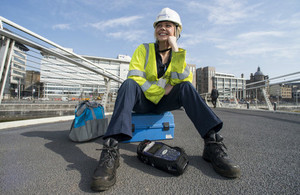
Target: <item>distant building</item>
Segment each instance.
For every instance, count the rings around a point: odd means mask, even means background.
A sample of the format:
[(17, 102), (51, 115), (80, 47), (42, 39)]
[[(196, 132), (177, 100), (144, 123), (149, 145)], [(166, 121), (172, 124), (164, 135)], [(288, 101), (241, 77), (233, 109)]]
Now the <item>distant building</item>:
[(195, 88), (196, 88), (196, 65), (192, 64), (188, 64), (186, 65), (190, 68), (190, 72), (191, 71), (193, 75), (193, 79), (192, 83)]
[(260, 101), (264, 100), (263, 92), (261, 91), (262, 87), (266, 87), (266, 91), (268, 91), (268, 82), (266, 81), (269, 77), (266, 75), (264, 75), (259, 66), (253, 76), (253, 73), (251, 73), (250, 78), (251, 79), (246, 81), (247, 87), (247, 91), (246, 98), (249, 99), (256, 99)]
[(203, 68), (198, 68), (196, 71), (196, 88), (199, 94), (207, 93), (211, 93), (210, 92), (212, 88), (213, 84), (212, 82), (213, 82), (212, 78), (215, 74), (215, 67), (205, 67)]
[[(30, 50), (27, 47), (22, 44), (16, 41), (12, 50), (12, 57), (10, 63), (9, 70), (5, 85), (4, 94), (3, 98), (5, 99), (21, 97), (24, 95), (22, 93), (24, 88), (25, 83), (26, 69), (27, 56), (26, 52)], [(2, 44), (2, 39), (0, 42), (0, 56), (4, 58), (4, 53), (5, 45)], [(0, 73), (4, 75), (4, 71)], [(1, 62), (4, 59), (0, 59)]]
[(236, 78), (233, 74), (221, 73), (215, 71), (215, 67), (206, 67), (202, 68), (198, 68), (196, 71), (196, 88), (199, 94), (208, 93), (210, 93), (214, 85), (220, 94), (219, 98), (222, 99), (231, 98), (235, 95), (236, 98), (241, 99), (245, 97), (246, 79), (242, 78)]
[(292, 99), (292, 85), (278, 84), (280, 85), (274, 85), (270, 86), (269, 91), (270, 97), (274, 99), (278, 98), (283, 99)]
[(292, 90), (292, 97), (295, 101), (296, 105), (297, 104), (299, 103), (300, 91), (300, 83), (290, 83), (289, 85), (291, 86)]
[(38, 98), (41, 97), (41, 91), (43, 90), (42, 86), (40, 82), (40, 72), (38, 71), (31, 70), (27, 70), (26, 73), (24, 92), (24, 96), (30, 96), (34, 98)]
[[(246, 88), (246, 79), (242, 78), (244, 77), (238, 78), (231, 74), (221, 73), (216, 72), (215, 76), (213, 78), (213, 84), (220, 93), (220, 98), (226, 99), (227, 98), (232, 98), (232, 97), (234, 94), (237, 99), (244, 99), (246, 94), (245, 90)], [(223, 95), (222, 93), (223, 91)]]
[[(65, 61), (49, 55), (43, 54), (43, 58), (41, 62), (41, 82), (44, 84), (43, 97), (52, 98), (59, 98), (63, 97), (76, 98), (85, 98), (96, 97), (105, 92), (106, 88), (106, 84), (103, 77), (97, 74), (92, 72), (88, 72), (82, 68)], [(124, 79), (126, 79), (129, 68), (130, 56), (119, 55), (118, 57), (119, 59), (106, 58), (93, 56), (81, 55), (85, 58), (100, 67), (98, 68), (92, 67), (101, 72), (102, 72), (102, 68)], [(111, 91), (117, 91), (120, 85), (114, 82), (111, 86)], [(80, 59), (73, 59), (79, 62), (85, 64), (89, 66), (87, 63)], [(72, 48), (68, 50), (73, 51)]]
[(125, 55), (119, 54), (117, 57), (117, 59), (121, 60), (130, 61), (131, 61), (131, 57), (127, 55)]

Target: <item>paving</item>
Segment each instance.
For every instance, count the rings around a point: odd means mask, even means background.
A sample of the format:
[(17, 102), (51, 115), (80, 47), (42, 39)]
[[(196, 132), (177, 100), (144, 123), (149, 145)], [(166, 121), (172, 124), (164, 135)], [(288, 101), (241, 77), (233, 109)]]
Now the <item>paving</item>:
[[(101, 194), (231, 194), (300, 194), (300, 114), (292, 114), (247, 110), (225, 109), (218, 108), (214, 111), (224, 122), (224, 126), (221, 132), (230, 157), (241, 166), (242, 174), (239, 179), (230, 179), (224, 178), (215, 173), (210, 164), (202, 159), (203, 141), (183, 110), (177, 110), (172, 112), (175, 118), (175, 139), (163, 141), (169, 145), (183, 147), (189, 156), (190, 161), (187, 171), (179, 177), (173, 176), (142, 163), (136, 157), (136, 143), (120, 144), (121, 164), (117, 171), (117, 183), (110, 189)], [(97, 149), (102, 147), (103, 140), (101, 138), (85, 143), (73, 143), (68, 138), (68, 132), (71, 124), (71, 120), (62, 121), (9, 128), (0, 130), (0, 194), (96, 194), (90, 190), (91, 177), (99, 159), (100, 153)]]

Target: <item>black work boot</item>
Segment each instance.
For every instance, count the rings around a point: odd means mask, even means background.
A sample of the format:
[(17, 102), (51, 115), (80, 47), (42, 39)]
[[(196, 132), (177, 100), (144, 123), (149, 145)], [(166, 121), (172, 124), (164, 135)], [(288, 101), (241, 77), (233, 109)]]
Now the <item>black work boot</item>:
[(100, 158), (99, 163), (94, 172), (92, 179), (91, 189), (95, 191), (102, 191), (107, 190), (116, 183), (116, 170), (119, 166), (119, 154), (118, 141), (112, 138), (109, 138), (104, 142), (102, 151)]
[(216, 133), (212, 133), (203, 141), (205, 141), (205, 145), (203, 153), (203, 159), (211, 163), (215, 171), (222, 176), (231, 178), (235, 178), (240, 176), (240, 167), (232, 162), (225, 151), (226, 147), (222, 141), (223, 141), (223, 139), (220, 135)]

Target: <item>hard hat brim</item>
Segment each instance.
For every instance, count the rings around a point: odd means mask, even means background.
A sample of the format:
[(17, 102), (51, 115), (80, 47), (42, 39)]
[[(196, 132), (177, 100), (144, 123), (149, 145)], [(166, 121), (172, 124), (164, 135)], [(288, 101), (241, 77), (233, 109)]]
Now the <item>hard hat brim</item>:
[(176, 22), (169, 20), (162, 20), (154, 22), (153, 27), (155, 28), (158, 23), (163, 22), (171, 22), (176, 26), (178, 27), (179, 25), (181, 28), (181, 25)]

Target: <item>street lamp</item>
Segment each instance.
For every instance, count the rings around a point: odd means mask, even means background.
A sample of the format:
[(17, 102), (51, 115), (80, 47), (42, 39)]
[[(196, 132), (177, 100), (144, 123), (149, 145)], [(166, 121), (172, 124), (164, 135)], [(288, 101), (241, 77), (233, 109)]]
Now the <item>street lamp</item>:
[(299, 93), (297, 89), (296, 91), (295, 97), (296, 99), (296, 106), (298, 106), (298, 101)]
[(20, 83), (20, 79), (19, 77), (18, 84), (18, 99), (20, 102), (20, 96), (21, 88), (20, 90), (21, 84)]
[(279, 92), (279, 88), (277, 91), (277, 96), (278, 94), (277, 98), (278, 100), (277, 104), (279, 105), (279, 97), (280, 93)]

